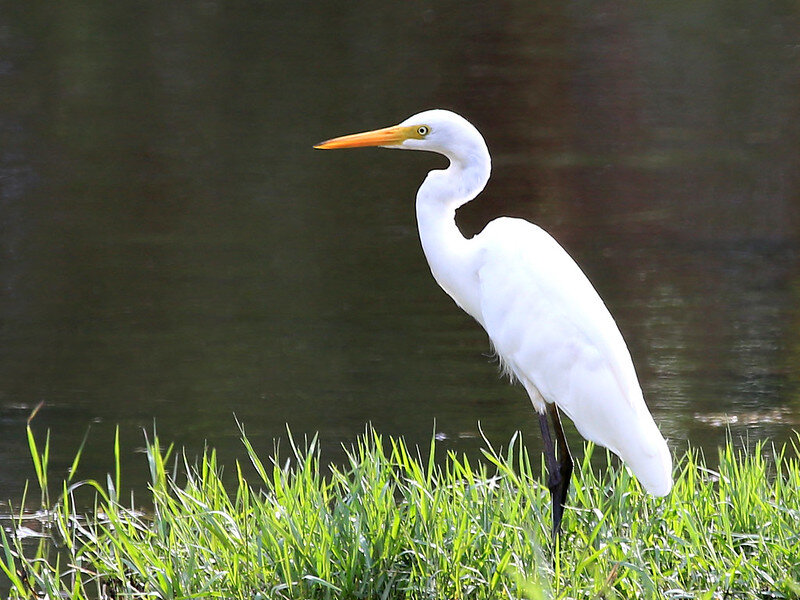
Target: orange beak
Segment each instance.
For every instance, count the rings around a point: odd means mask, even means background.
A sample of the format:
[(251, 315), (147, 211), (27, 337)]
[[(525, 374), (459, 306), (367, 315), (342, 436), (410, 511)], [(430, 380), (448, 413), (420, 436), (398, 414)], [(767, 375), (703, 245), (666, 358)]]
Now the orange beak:
[(313, 147), (317, 149), (333, 149), (382, 146), (395, 146), (400, 144), (411, 136), (414, 127), (404, 127), (394, 126), (385, 128), (362, 133), (343, 136), (322, 142)]

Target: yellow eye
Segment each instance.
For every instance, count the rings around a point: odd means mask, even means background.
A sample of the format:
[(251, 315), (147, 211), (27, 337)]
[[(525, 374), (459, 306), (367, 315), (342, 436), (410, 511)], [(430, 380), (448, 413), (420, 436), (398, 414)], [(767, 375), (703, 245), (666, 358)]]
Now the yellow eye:
[(428, 126), (422, 125), (417, 128), (417, 134), (420, 136), (426, 136), (429, 132), (430, 130)]

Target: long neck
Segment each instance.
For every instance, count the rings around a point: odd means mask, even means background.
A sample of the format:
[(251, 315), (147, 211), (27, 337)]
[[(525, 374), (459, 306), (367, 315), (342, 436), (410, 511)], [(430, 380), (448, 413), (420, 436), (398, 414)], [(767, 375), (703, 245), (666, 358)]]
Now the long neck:
[(466, 161), (450, 156), (451, 164), (447, 169), (430, 172), (418, 191), (416, 203), (416, 212), (421, 243), (432, 273), (438, 284), (467, 312), (480, 321), (477, 282), (473, 272), (477, 268), (474, 245), (462, 235), (455, 222), (456, 209), (473, 199), (485, 186), (490, 174), (490, 158), (484, 144), (476, 154), (471, 154)]

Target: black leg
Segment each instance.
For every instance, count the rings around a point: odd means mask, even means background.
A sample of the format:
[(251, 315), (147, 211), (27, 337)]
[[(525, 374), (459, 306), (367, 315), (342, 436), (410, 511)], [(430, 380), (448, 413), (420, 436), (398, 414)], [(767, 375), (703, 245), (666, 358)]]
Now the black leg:
[(552, 419), (556, 435), (558, 447), (559, 461), (558, 469), (559, 473), (559, 484), (556, 493), (558, 501), (558, 520), (559, 526), (563, 513), (564, 506), (566, 503), (571, 477), (573, 470), (573, 461), (562, 426), (558, 409), (555, 404), (548, 404), (548, 410)]
[(546, 414), (539, 414), (539, 421), (544, 443), (544, 451), (548, 472), (548, 487), (551, 493), (553, 521), (552, 531), (554, 536), (560, 532), (560, 525), (567, 496), (573, 467), (573, 462), (563, 430), (556, 404), (547, 404), (547, 411), (550, 415), (553, 422), (560, 461), (556, 459), (555, 445), (551, 436), (548, 421)]

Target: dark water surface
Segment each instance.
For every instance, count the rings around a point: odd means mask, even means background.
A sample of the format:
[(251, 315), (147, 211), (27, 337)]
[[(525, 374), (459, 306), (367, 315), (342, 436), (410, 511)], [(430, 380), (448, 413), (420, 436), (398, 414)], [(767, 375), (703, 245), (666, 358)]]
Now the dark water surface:
[(128, 486), (143, 487), (142, 430), (157, 428), (161, 437), (197, 452), (205, 442), (218, 448), (222, 464), (242, 456), (234, 413), (259, 448), (269, 450), (288, 424), (296, 435), (318, 432), (330, 460), (370, 422), (379, 430), (426, 444), (435, 426), (444, 447), (471, 451), (479, 446), (477, 422), (495, 444), (523, 429), (533, 449), (539, 444), (536, 420), (525, 395), (499, 377), (484, 334), (433, 282), (421, 252), (414, 223), (413, 197), (426, 172), (444, 163), (435, 155), (368, 150), (331, 153), (312, 151), (313, 143), (340, 134), (389, 125), (425, 108), (446, 107), (465, 115), (483, 131), (494, 159), (494, 177), (479, 200), (459, 212), (459, 225), (470, 235), (498, 215), (526, 216), (551, 232), (581, 264), (613, 312), (629, 344), (652, 412), (675, 450), (694, 444), (713, 454), (729, 426), (734, 435), (785, 441), (800, 422), (800, 155), (800, 25), (796, 3), (686, 2), (638, 7), (629, 3), (526, 3), (399, 2), (374, 5), (316, 2), (206, 2), (0, 3), (0, 499), (18, 500), (31, 470), (24, 434), (26, 418), (39, 401), (45, 403), (33, 423), (39, 435), (51, 429), (54, 478), (66, 471), (87, 427), (91, 427), (80, 476), (101, 478), (111, 468), (113, 429), (118, 423), (127, 462), (123, 474)]

